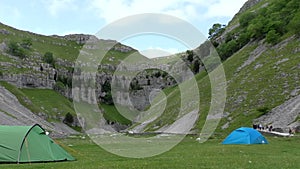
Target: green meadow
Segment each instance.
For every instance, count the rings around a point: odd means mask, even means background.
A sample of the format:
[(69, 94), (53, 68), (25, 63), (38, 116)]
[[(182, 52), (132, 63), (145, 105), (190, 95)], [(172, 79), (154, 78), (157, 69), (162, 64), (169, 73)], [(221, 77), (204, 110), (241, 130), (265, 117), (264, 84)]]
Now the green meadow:
[(33, 163), (17, 164), (1, 164), (1, 169), (70, 169), (99, 169), (120, 168), (124, 169), (129, 168), (155, 168), (176, 168), (180, 169), (185, 168), (205, 168), (216, 169), (220, 168), (225, 169), (248, 169), (271, 169), (290, 169), (288, 168), (294, 169), (299, 168), (300, 164), (299, 156), (300, 158), (300, 141), (299, 136), (282, 138), (271, 136), (267, 137), (269, 144), (265, 145), (221, 145), (222, 139), (211, 139), (201, 144), (195, 141), (195, 137), (187, 136), (182, 142), (169, 151), (157, 156), (146, 158), (138, 159), (121, 157), (107, 152), (95, 144), (90, 139), (70, 138), (55, 141), (63, 147), (76, 158), (76, 161), (66, 162)]

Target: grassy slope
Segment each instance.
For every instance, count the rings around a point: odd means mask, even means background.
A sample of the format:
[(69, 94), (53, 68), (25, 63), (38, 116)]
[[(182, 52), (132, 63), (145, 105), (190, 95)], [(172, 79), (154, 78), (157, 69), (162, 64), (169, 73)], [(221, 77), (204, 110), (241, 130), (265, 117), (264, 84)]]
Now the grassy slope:
[(69, 112), (74, 115), (75, 115), (75, 111), (74, 111), (72, 102), (60, 94), (52, 90), (44, 89), (19, 89), (16, 87), (8, 83), (1, 81), (0, 84), (3, 86), (17, 97), (21, 104), (29, 109), (33, 112), (36, 113), (43, 112), (52, 117), (49, 117), (49, 120), (53, 120), (52, 116), (53, 117), (57, 115), (62, 116), (63, 116)]
[[(252, 120), (260, 116), (265, 112), (258, 111), (261, 109), (267, 109), (269, 110), (281, 104), (285, 101), (290, 98), (290, 94), (295, 88), (300, 86), (299, 77), (299, 65), (300, 61), (299, 52), (295, 52), (300, 45), (299, 39), (295, 38), (282, 45), (277, 46), (267, 45), (267, 49), (262, 55), (249, 65), (244, 67), (241, 71), (237, 72), (238, 68), (249, 58), (251, 52), (255, 50), (262, 43), (255, 41), (250, 43), (233, 55), (223, 63), (228, 84), (227, 89), (227, 98), (226, 107), (224, 112), (230, 113), (229, 117), (223, 118), (216, 133), (223, 135), (220, 137), (225, 137), (229, 132), (240, 126), (252, 126)], [(203, 125), (204, 125), (210, 104), (210, 86), (209, 77), (201, 75), (202, 74), (196, 76), (200, 92), (200, 111), (201, 115), (196, 126), (196, 129), (201, 130)], [(180, 99), (175, 99), (181, 96), (178, 88), (175, 88), (171, 94), (176, 94), (168, 97), (169, 104), (162, 117), (161, 117), (148, 126), (150, 131), (157, 125), (159, 121), (163, 121), (162, 125), (174, 122), (174, 118), (170, 119), (167, 118), (177, 113), (176, 109), (177, 107), (172, 106), (180, 103)], [(238, 24), (239, 14), (229, 23), (229, 28)], [(254, 6), (250, 11), (260, 8), (264, 4), (270, 1), (264, 1)], [(293, 35), (289, 32), (281, 38), (282, 42), (290, 38)], [(221, 130), (221, 126), (227, 123), (229, 121), (229, 128), (225, 130)], [(241, 102), (237, 102), (237, 98), (243, 98)], [(279, 62), (285, 59), (289, 59), (282, 63)], [(171, 93), (171, 92), (165, 89), (165, 93)], [(235, 29), (239, 30), (239, 26)]]
[[(37, 53), (40, 55), (44, 55), (45, 52), (53, 52), (54, 58), (66, 60), (71, 62), (75, 61), (78, 56), (80, 50), (82, 46), (73, 41), (69, 41), (64, 39), (47, 36), (40, 35), (27, 32), (20, 30), (1, 24), (0, 25), (0, 29), (4, 29), (10, 32), (7, 34), (0, 34), (0, 44), (3, 40), (7, 45), (10, 42), (22, 42), (22, 40), (29, 38), (32, 40), (32, 45), (28, 57), (32, 57)], [(37, 113), (39, 112), (43, 112), (51, 116), (60, 115), (64, 115), (68, 112), (75, 114), (73, 107), (71, 102), (56, 92), (51, 90), (37, 89), (19, 89), (11, 85), (4, 82), (1, 82), (6, 88), (16, 95), (19, 100), (21, 104), (28, 108), (33, 112)], [(104, 64), (117, 65), (125, 58), (129, 55), (134, 53), (134, 51), (127, 53), (123, 53), (119, 51), (109, 51), (104, 58), (101, 63)], [(115, 111), (114, 107), (104, 105), (103, 108), (107, 112), (105, 116), (108, 120), (121, 122), (119, 123), (123, 124), (129, 124), (129, 121), (125, 119), (119, 114)], [(25, 68), (17, 68), (13, 66), (8, 69), (0, 69), (0, 73), (19, 73), (32, 72), (33, 70)], [(9, 57), (0, 52), (0, 62), (8, 62), (14, 64), (22, 64), (22, 60), (14, 57)], [(140, 59), (144, 59), (144, 56), (135, 53), (134, 57), (135, 56)], [(92, 53), (98, 50), (88, 50)], [(30, 103), (29, 103), (25, 100), (30, 100)], [(108, 71), (106, 70), (100, 70), (103, 71)]]
[(104, 118), (109, 121), (112, 122), (117, 122), (121, 124), (127, 125), (131, 124), (131, 121), (122, 116), (119, 112), (114, 105), (109, 105), (100, 103), (102, 104), (98, 105), (102, 108), (103, 108), (104, 112)]
[(51, 52), (53, 53), (55, 58), (59, 58), (64, 59), (71, 61), (74, 61), (77, 57), (79, 53), (79, 49), (82, 47), (76, 43), (77, 42), (65, 40), (63, 39), (40, 35), (34, 34), (16, 29), (2, 24), (0, 24), (0, 29), (4, 29), (9, 31), (11, 33), (7, 35), (3, 34), (0, 34), (0, 39), (1, 39), (6, 42), (14, 41), (16, 42), (20, 42), (24, 39), (28, 38), (32, 39), (32, 52), (37, 52), (43, 55), (46, 52)]
[[(237, 74), (237, 70), (248, 58), (250, 53), (258, 46), (256, 43), (252, 43), (235, 54), (223, 64), (228, 83), (227, 92), (227, 99), (225, 111), (230, 113), (230, 118), (232, 118), (231, 124), (225, 132), (222, 131), (224, 136), (229, 132), (238, 127), (243, 126), (252, 126), (252, 119), (259, 117), (262, 113), (257, 110), (266, 106), (269, 110), (283, 103), (287, 99), (289, 98), (289, 93), (299, 85), (299, 80), (297, 81), (299, 74), (299, 68), (296, 68), (300, 62), (300, 58), (298, 54), (289, 52), (297, 48), (300, 44), (299, 41), (294, 40), (286, 46), (280, 49), (270, 48), (264, 53), (253, 63), (245, 67)], [(210, 86), (209, 77), (201, 73), (196, 76), (198, 83), (200, 94), (200, 105), (201, 115), (196, 128), (201, 129), (205, 121), (210, 104)], [(176, 113), (176, 107), (172, 106), (172, 105), (180, 103), (180, 99), (177, 99), (180, 93), (177, 87), (173, 90), (172, 95), (168, 97), (168, 106), (162, 117), (158, 119), (148, 127), (154, 127), (158, 121), (164, 121), (163, 124), (171, 123), (174, 119), (168, 120), (167, 117), (169, 117)], [(236, 103), (236, 99), (240, 96), (245, 96), (244, 100), (240, 103)], [(276, 63), (282, 60), (287, 57), (289, 60), (280, 64)], [(263, 66), (254, 70), (254, 68), (257, 64), (261, 64)], [(223, 118), (221, 125), (225, 124), (227, 120)], [(286, 77), (281, 77), (284, 73), (289, 75)], [(167, 89), (165, 93), (172, 93)]]
[[(77, 161), (71, 162), (45, 163), (21, 164), (1, 164), (1, 169), (12, 169), (16, 168), (21, 169), (33, 169), (42, 168), (46, 169), (55, 168), (62, 169), (66, 168), (79, 169), (83, 169), (87, 168), (91, 169), (122, 168), (176, 168), (206, 168), (217, 169), (222, 168), (226, 169), (239, 168), (259, 169), (278, 168), (298, 168), (300, 165), (298, 158), (300, 154), (298, 150), (300, 142), (300, 138), (283, 138), (269, 137), (267, 138), (270, 144), (266, 145), (222, 145), (219, 143), (223, 140), (216, 139), (212, 139), (202, 144), (195, 141), (195, 138), (186, 137), (181, 143), (171, 150), (161, 155), (153, 157), (141, 159), (132, 159), (120, 157), (109, 153), (98, 147), (89, 140), (72, 139), (60, 140), (57, 141), (78, 160)], [(74, 145), (71, 147), (65, 146), (67, 145)]]

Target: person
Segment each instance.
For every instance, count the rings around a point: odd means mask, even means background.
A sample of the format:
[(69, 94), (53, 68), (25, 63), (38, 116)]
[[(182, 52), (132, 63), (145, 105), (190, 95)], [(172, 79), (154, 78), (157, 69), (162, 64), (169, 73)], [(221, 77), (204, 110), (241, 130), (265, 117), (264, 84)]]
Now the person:
[(263, 125), (259, 124), (259, 130), (262, 130), (262, 126)]
[(273, 128), (272, 124), (269, 128), (270, 133), (271, 132)]

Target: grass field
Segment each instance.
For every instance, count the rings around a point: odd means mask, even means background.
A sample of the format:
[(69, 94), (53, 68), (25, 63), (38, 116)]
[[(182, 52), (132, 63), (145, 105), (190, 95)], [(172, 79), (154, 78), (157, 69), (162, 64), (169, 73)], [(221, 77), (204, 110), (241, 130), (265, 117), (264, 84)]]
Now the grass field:
[(267, 145), (220, 145), (221, 139), (213, 139), (201, 144), (195, 141), (195, 137), (187, 137), (178, 145), (171, 150), (163, 154), (151, 158), (137, 159), (125, 158), (110, 154), (91, 142), (89, 139), (72, 139), (56, 140), (60, 144), (78, 160), (71, 162), (43, 163), (23, 164), (0, 164), (1, 169), (53, 169), (88, 169), (129, 168), (196, 168), (208, 168), (212, 169), (216, 168), (229, 169), (234, 169), (238, 168), (245, 169), (249, 168), (254, 169), (275, 169), (279, 168), (286, 169), (294, 169), (299, 168), (300, 164), (299, 156), (300, 158), (300, 137), (287, 138), (267, 137), (269, 144)]

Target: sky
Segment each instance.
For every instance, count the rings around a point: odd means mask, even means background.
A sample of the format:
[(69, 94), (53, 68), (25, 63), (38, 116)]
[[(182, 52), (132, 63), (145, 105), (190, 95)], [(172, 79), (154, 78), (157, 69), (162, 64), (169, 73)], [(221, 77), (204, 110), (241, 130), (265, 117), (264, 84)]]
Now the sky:
[[(185, 20), (199, 30), (207, 38), (209, 28), (215, 23), (227, 24), (247, 0), (12, 0), (0, 0), (0, 22), (19, 29), (45, 35), (62, 35), (78, 33), (89, 34), (95, 34), (104, 27), (122, 18), (133, 15), (147, 13), (167, 14)], [(188, 47), (176, 40), (157, 35), (146, 35), (144, 36), (137, 36), (129, 38), (121, 42), (141, 51), (146, 50), (162, 50), (171, 53), (176, 53), (185, 51)]]

